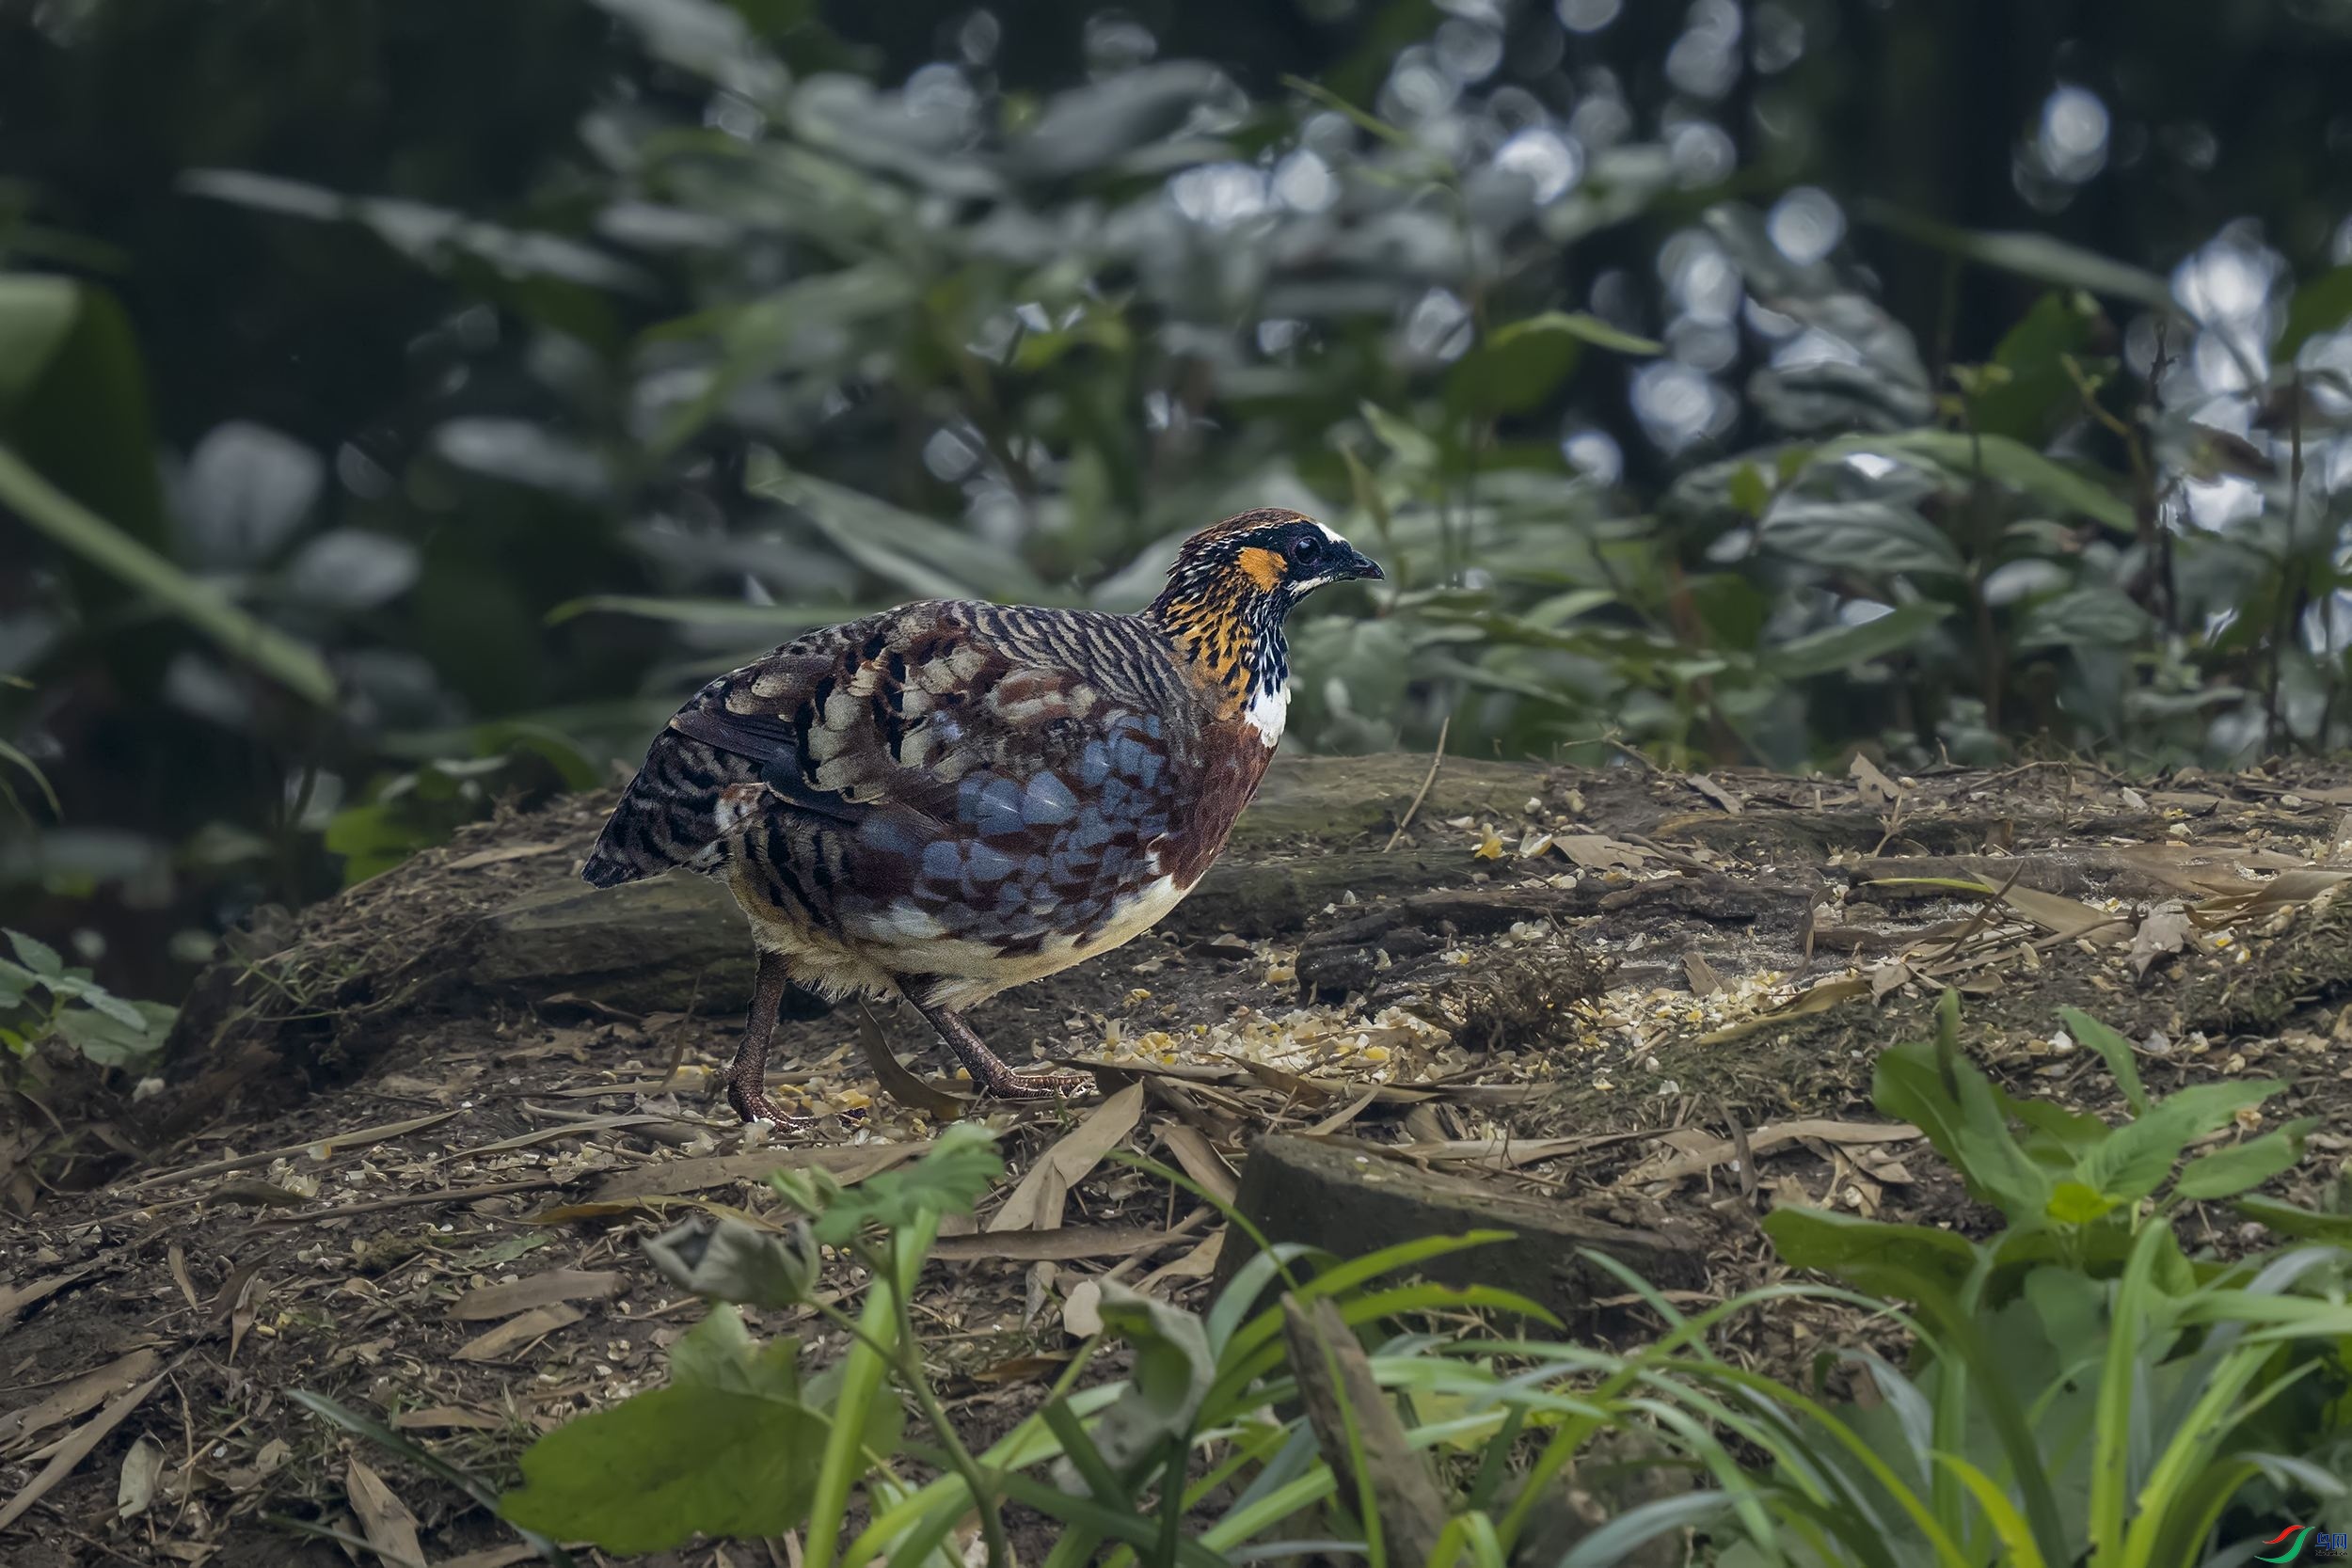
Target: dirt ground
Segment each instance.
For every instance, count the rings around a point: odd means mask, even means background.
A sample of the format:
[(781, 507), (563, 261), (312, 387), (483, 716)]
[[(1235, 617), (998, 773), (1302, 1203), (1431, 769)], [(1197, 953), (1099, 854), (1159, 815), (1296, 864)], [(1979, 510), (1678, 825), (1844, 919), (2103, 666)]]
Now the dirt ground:
[[(1196, 1306), (1213, 1287), (1224, 1228), (1211, 1207), (1102, 1156), (1114, 1147), (1149, 1153), (1229, 1194), (1253, 1139), (1275, 1129), (1339, 1140), (1676, 1239), (1698, 1263), (1686, 1295), (1716, 1298), (1776, 1276), (1754, 1219), (1778, 1203), (1827, 1205), (1969, 1228), (1982, 1220), (1920, 1140), (1868, 1108), (1873, 1051), (1923, 1034), (1942, 987), (1962, 990), (1968, 1049), (2010, 1085), (2105, 1111), (2115, 1099), (2096, 1058), (2063, 1035), (2058, 1008), (2081, 1006), (2136, 1041), (2152, 1091), (2241, 1073), (2288, 1082), (2267, 1114), (2323, 1118), (2283, 1195), (2319, 1202), (2352, 1153), (2352, 766), (2128, 780), (2083, 765), (1815, 778), (1661, 772), (1636, 761), (1599, 772), (1391, 757), (1282, 763), (1218, 871), (1162, 929), (1103, 959), (988, 1004), (973, 1022), (1010, 1059), (1066, 1059), (1095, 1069), (1104, 1095), (1069, 1107), (977, 1107), (1003, 1135), (1013, 1177), (942, 1251), (920, 1308), (958, 1418), (984, 1436), (1017, 1420), (1078, 1344), (1062, 1321), (1072, 1292), (1106, 1275)], [(291, 1516), (472, 1568), (528, 1559), (486, 1512), (407, 1461), (334, 1432), (287, 1397), (311, 1388), (368, 1413), (497, 1486), (536, 1433), (660, 1378), (663, 1353), (699, 1312), (653, 1273), (637, 1242), (694, 1211), (771, 1210), (765, 1171), (815, 1159), (850, 1180), (897, 1164), (963, 1103), (911, 1012), (878, 1015), (907, 1070), (878, 1074), (855, 1008), (789, 1021), (778, 1042), (784, 1085), (826, 1117), (815, 1133), (770, 1138), (731, 1126), (709, 1088), (739, 1028), (749, 947), (714, 891), (682, 879), (593, 895), (570, 879), (610, 797), (507, 816), (304, 915), (264, 923), (199, 984), (159, 1076), (140, 1085), (45, 1061), (19, 1073), (0, 1134), (0, 1560), (18, 1568), (118, 1563), (329, 1564), (347, 1553), (272, 1521)], [(1840, 1325), (1786, 1315), (1733, 1331), (1734, 1353), (1793, 1368)], [(699, 1565), (790, 1561), (785, 1544), (739, 1542), (641, 1560)], [(1639, 1335), (1642, 1312), (1602, 1297), (1577, 1331)], [(2206, 1240), (2223, 1249), (2253, 1240), (2221, 1213)], [(771, 1312), (758, 1328), (811, 1332)]]

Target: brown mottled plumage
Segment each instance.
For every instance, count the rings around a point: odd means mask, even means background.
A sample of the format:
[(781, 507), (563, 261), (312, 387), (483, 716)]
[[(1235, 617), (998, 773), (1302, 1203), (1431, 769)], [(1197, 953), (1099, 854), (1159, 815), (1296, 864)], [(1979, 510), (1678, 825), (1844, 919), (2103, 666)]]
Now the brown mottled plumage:
[(1084, 1078), (1013, 1072), (974, 1036), (959, 1009), (1132, 940), (1169, 911), (1217, 856), (1278, 743), (1288, 697), (1283, 616), (1312, 587), (1381, 573), (1330, 530), (1293, 513), (1264, 510), (1235, 516), (1187, 540), (1162, 595), (1140, 616), (931, 600), (810, 633), (707, 685), (671, 720), (615, 810), (581, 874), (607, 886), (680, 866), (724, 879), (750, 920), (761, 964), (747, 1035), (727, 1077), (729, 1103), (747, 1120), (786, 1121), (764, 1093), (765, 1057), (779, 1003), (791, 981), (833, 996), (905, 994), (990, 1092), (1011, 1097), (1075, 1093)]

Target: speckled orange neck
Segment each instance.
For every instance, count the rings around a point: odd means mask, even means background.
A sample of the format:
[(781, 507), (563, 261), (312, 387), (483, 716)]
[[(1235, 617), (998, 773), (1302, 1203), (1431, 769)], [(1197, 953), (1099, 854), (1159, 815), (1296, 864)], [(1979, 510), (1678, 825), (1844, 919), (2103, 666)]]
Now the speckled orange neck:
[(1255, 585), (1243, 563), (1233, 563), (1180, 594), (1173, 583), (1149, 611), (1177, 649), (1188, 673), (1204, 690), (1214, 692), (1214, 713), (1218, 720), (1236, 719), (1258, 690), (1279, 684), (1287, 677), (1287, 650), (1281, 628), (1279, 596)]

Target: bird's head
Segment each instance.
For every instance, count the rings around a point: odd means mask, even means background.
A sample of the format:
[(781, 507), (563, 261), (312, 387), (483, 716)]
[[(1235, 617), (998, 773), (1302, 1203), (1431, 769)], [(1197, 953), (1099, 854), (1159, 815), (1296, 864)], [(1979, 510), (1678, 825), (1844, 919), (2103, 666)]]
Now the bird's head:
[(1384, 577), (1381, 568), (1328, 527), (1295, 512), (1272, 509), (1243, 513), (1196, 533), (1184, 543), (1154, 610), (1196, 609), (1263, 623), (1269, 614), (1275, 623), (1311, 591), (1334, 582)]
[[(1236, 515), (1197, 533), (1183, 544), (1166, 587), (1148, 611), (1185, 653), (1203, 680), (1224, 688), (1228, 702), (1237, 707), (1287, 703), (1287, 653), (1281, 626), (1290, 610), (1313, 590), (1334, 582), (1384, 577), (1382, 569), (1331, 529), (1295, 512), (1263, 509)], [(1279, 719), (1267, 719), (1259, 726), (1269, 741), (1279, 733)]]

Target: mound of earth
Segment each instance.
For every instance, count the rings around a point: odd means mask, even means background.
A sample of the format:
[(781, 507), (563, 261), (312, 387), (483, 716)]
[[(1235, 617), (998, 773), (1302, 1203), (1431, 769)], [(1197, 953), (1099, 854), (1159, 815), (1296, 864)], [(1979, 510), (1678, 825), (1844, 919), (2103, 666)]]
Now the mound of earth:
[[(287, 1397), (308, 1387), (365, 1411), (495, 1486), (537, 1433), (645, 1385), (699, 1309), (654, 1274), (636, 1241), (690, 1211), (767, 1209), (766, 1172), (814, 1161), (852, 1180), (912, 1157), (943, 1118), (980, 1115), (1002, 1133), (1013, 1177), (942, 1250), (921, 1308), (959, 1419), (985, 1436), (1022, 1416), (1078, 1343), (1063, 1313), (1106, 1276), (1197, 1306), (1232, 1260), (1217, 1210), (1107, 1155), (1148, 1152), (1294, 1237), (1355, 1251), (1422, 1230), (1498, 1221), (1522, 1240), (1466, 1265), (1542, 1295), (1588, 1337), (1645, 1333), (1640, 1304), (1556, 1259), (1597, 1245), (1685, 1300), (1716, 1299), (1777, 1273), (1755, 1223), (1773, 1204), (1817, 1204), (1970, 1228), (1982, 1219), (1916, 1136), (1868, 1109), (1873, 1051), (1920, 1034), (1943, 988), (1963, 992), (1969, 1049), (2013, 1085), (2107, 1111), (2106, 1074), (2058, 1027), (2060, 1006), (2081, 1006), (2138, 1043), (2152, 1091), (2238, 1073), (2289, 1081), (2272, 1114), (2324, 1118), (2282, 1194), (2308, 1204), (2338, 1178), (2352, 1093), (2352, 768), (2307, 765), (2137, 783), (2065, 763), (1894, 779), (1862, 763), (1846, 778), (1571, 768), (1395, 756), (1281, 761), (1225, 859), (1162, 928), (1103, 959), (987, 1004), (973, 1021), (1002, 1054), (1084, 1066), (1104, 1093), (1069, 1108), (973, 1105), (912, 1015), (843, 1010), (786, 1023), (783, 1088), (827, 1117), (817, 1136), (772, 1141), (733, 1125), (711, 1094), (749, 990), (749, 943), (720, 890), (683, 878), (594, 893), (572, 879), (610, 797), (504, 816), (325, 905), (242, 935), (189, 998), (159, 1077), (132, 1088), (56, 1062), (0, 1128), (0, 1558), (13, 1564), (335, 1562), (340, 1549), (266, 1522), (289, 1514), (437, 1563), (485, 1568), (528, 1556), (466, 1494), (379, 1448), (354, 1447)], [(1840, 1324), (1791, 1311), (1732, 1331), (1761, 1363), (1798, 1366)]]

